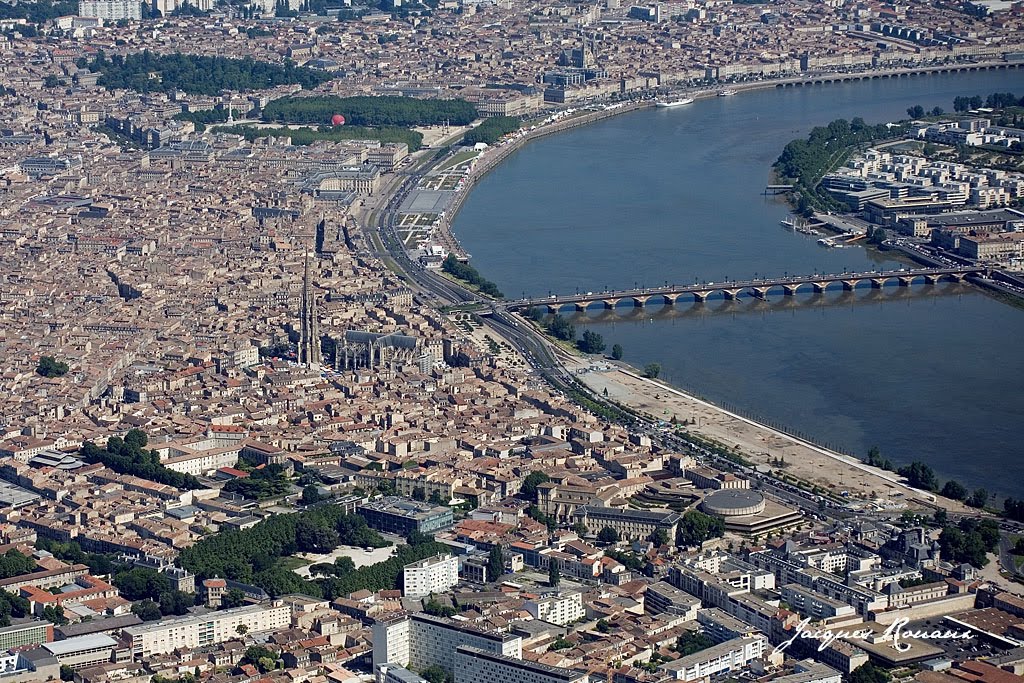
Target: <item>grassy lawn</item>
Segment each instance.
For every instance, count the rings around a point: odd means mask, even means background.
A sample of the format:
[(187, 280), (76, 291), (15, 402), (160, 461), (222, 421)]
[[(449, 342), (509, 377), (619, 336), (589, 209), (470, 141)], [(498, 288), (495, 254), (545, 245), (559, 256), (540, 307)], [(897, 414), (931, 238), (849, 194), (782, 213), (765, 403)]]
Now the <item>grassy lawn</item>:
[(301, 558), (292, 556), (280, 557), (276, 564), (280, 568), (288, 571), (292, 571), (295, 569), (310, 564), (310, 562)]
[(456, 154), (444, 164), (438, 167), (436, 170), (441, 171), (453, 168), (469, 160), (474, 158), (480, 154), (480, 152), (473, 150), (465, 150)]

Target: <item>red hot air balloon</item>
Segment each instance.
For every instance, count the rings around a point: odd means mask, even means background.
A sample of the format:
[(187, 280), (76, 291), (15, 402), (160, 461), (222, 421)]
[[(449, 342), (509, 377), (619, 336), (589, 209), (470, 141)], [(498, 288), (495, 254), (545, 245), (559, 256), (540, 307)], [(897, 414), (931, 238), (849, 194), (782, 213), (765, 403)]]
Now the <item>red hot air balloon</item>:
[(345, 117), (340, 114), (336, 114), (332, 117), (331, 122), (333, 126), (340, 126), (345, 124)]

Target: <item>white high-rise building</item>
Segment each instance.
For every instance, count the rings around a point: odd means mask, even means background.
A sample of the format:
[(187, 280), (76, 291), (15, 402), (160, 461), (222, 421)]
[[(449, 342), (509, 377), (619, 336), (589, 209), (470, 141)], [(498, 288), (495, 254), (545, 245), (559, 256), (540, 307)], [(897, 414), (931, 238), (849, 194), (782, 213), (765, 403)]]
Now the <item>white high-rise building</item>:
[(404, 566), (403, 577), (404, 595), (408, 597), (423, 597), (436, 593), (444, 592), (457, 585), (459, 579), (458, 574), (458, 559), (451, 555), (438, 555)]
[(391, 663), (418, 670), (434, 665), (439, 666), (452, 673), (455, 668), (455, 649), (460, 646), (469, 646), (488, 652), (518, 659), (522, 659), (522, 638), (508, 633), (482, 630), (464, 623), (420, 613), (413, 614), (401, 613), (386, 619), (379, 620), (373, 624), (373, 664), (375, 668), (382, 664)]
[(582, 602), (582, 597), (579, 592), (554, 595), (526, 601), (525, 607), (530, 614), (536, 619), (558, 625), (563, 626), (583, 618), (586, 612)]
[(587, 679), (587, 673), (508, 657), (470, 647), (461, 646), (456, 649), (456, 667), (454, 673), (455, 683), (581, 683)]
[(108, 21), (133, 20), (141, 20), (141, 2), (137, 0), (79, 0), (79, 17), (99, 18)]

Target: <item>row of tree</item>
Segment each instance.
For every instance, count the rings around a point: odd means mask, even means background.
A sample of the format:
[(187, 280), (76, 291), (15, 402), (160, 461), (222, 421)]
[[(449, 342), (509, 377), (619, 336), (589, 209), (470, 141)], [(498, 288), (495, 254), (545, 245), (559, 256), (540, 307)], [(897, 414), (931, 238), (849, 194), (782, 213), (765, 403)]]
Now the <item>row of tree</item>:
[(321, 140), (336, 142), (350, 140), (377, 140), (383, 143), (405, 143), (411, 152), (418, 151), (422, 145), (423, 136), (421, 132), (399, 127), (381, 127), (373, 128), (362, 126), (356, 126), (305, 128), (291, 128), (287, 127), (259, 128), (241, 125), (243, 126), (220, 126), (217, 131), (243, 136), (249, 142), (263, 137), (290, 138), (291, 144), (298, 146), (307, 146)]
[(852, 147), (902, 135), (904, 129), (900, 127), (889, 128), (886, 124), (868, 125), (859, 116), (849, 121), (840, 118), (823, 127), (814, 127), (806, 140), (797, 139), (788, 143), (774, 165), (775, 171), (781, 178), (792, 181), (801, 195), (801, 210), (808, 210), (810, 198), (817, 197), (819, 201), (830, 202), (830, 198), (818, 196), (817, 187), (821, 178), (844, 160)]
[(447, 124), (459, 126), (467, 125), (477, 117), (477, 111), (471, 103), (460, 99), (436, 99), (430, 100), (396, 96), (361, 96), (344, 98), (333, 96), (318, 96), (314, 97), (286, 97), (277, 99), (267, 104), (262, 113), (263, 120), (269, 122), (313, 124), (329, 124), (335, 114), (343, 114), (347, 125), (366, 126), (392, 126), (403, 127)]
[[(108, 89), (128, 89), (140, 92), (168, 92), (179, 90), (192, 94), (214, 96), (225, 90), (242, 91), (264, 90), (281, 85), (298, 84), (305, 88), (312, 88), (331, 80), (331, 76), (323, 72), (297, 66), (289, 59), (281, 65), (256, 60), (249, 57), (241, 58), (213, 57), (175, 53), (166, 55), (157, 54), (148, 50), (109, 58), (100, 50), (94, 60), (79, 59), (78, 66), (100, 74), (97, 83)], [(157, 78), (150, 77), (155, 73)]]
[(191, 121), (194, 125), (197, 132), (203, 132), (209, 124), (222, 123), (227, 121), (229, 112), (227, 109), (219, 108), (215, 108), (207, 110), (182, 112), (173, 116), (174, 120)]
[(482, 293), (493, 298), (499, 299), (504, 296), (494, 283), (485, 278), (471, 265), (458, 260), (453, 253), (450, 252), (442, 264), (442, 270), (456, 278), (464, 281), (476, 287)]
[(473, 145), (480, 143), (493, 144), (506, 135), (517, 131), (521, 128), (522, 122), (518, 117), (507, 117), (502, 116), (487, 118), (478, 126), (466, 132), (463, 139), (463, 145)]
[(100, 462), (116, 472), (135, 476), (183, 490), (199, 489), (201, 485), (196, 477), (169, 469), (162, 465), (158, 454), (154, 451), (148, 451), (144, 448), (147, 443), (147, 437), (141, 430), (133, 429), (123, 439), (114, 436), (108, 439), (106, 448), (102, 449), (90, 442), (84, 442), (80, 452), (84, 459), (91, 463)]
[(977, 109), (983, 106), (994, 109), (1003, 109), (1016, 106), (1024, 106), (1024, 97), (1018, 98), (1011, 92), (1001, 93), (990, 93), (984, 100), (981, 96), (959, 96), (954, 99), (954, 111), (959, 112), (966, 112), (973, 109)]

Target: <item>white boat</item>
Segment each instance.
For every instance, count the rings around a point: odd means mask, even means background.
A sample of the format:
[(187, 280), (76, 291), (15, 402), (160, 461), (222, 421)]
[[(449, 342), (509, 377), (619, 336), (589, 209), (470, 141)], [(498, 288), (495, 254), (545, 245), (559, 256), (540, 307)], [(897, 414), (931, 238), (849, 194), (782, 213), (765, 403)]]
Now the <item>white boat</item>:
[(724, 89), (717, 93), (718, 96), (721, 97), (731, 96), (736, 94), (736, 90)]
[(684, 105), (690, 104), (694, 102), (694, 99), (690, 97), (686, 97), (679, 100), (671, 101), (667, 102), (663, 101), (657, 101), (655, 106), (662, 108), (671, 108)]

